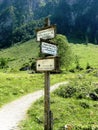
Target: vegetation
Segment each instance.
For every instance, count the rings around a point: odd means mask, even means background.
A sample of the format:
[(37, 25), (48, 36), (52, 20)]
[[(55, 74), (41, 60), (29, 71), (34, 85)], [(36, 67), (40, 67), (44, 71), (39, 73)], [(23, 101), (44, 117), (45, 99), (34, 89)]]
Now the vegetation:
[[(8, 73), (0, 72), (0, 107), (4, 104), (15, 99), (28, 93), (30, 93), (44, 88), (44, 74), (29, 74), (25, 72), (12, 73)], [(65, 81), (67, 79), (66, 75), (62, 75), (62, 78), (60, 74), (56, 74), (58, 75), (51, 75), (51, 85), (56, 84), (54, 83)]]
[(48, 16), (50, 16), (52, 24), (57, 24), (58, 32), (58, 33), (66, 35), (69, 39), (69, 40), (72, 39), (76, 44), (77, 38), (79, 42), (80, 41), (85, 42), (85, 44), (88, 44), (89, 42), (93, 43), (98, 44), (98, 19), (97, 14), (98, 10), (97, 5), (98, 7), (98, 1), (96, 0), (89, 1), (81, 0), (83, 1), (77, 0), (73, 1), (55, 0), (46, 0), (32, 1), (22, 0), (17, 2), (17, 0), (9, 1), (2, 0), (1, 2), (0, 0), (0, 48), (8, 47), (14, 43), (18, 42), (22, 42), (30, 39), (35, 36), (34, 35), (35, 27), (37, 27), (44, 24), (42, 18), (44, 18)]
[(6, 67), (7, 67), (7, 63), (6, 59), (2, 58), (0, 58), (0, 69), (2, 69)]
[(31, 75), (24, 73), (15, 73), (17, 74), (13, 73), (15, 74), (9, 73), (11, 74), (7, 73), (4, 73), (0, 72), (0, 107), (4, 104), (15, 99), (28, 93), (30, 93), (36, 90), (44, 88), (43, 87), (43, 80), (40, 80), (44, 77), (41, 75)]
[[(22, 44), (18, 43), (19, 44), (14, 45), (11, 47), (7, 49), (2, 49), (0, 52), (0, 58), (2, 59), (3, 56), (3, 60), (6, 61), (7, 61), (7, 64), (8, 68), (7, 66), (6, 70), (11, 71), (18, 71), (22, 68), (25, 68), (23, 69), (28, 70), (29, 67), (29, 70), (31, 66), (32, 68), (32, 63), (34, 63), (38, 56), (39, 51), (40, 47), (39, 49), (39, 42), (38, 44), (35, 40), (31, 40)], [(33, 67), (32, 69), (34, 69)]]
[[(97, 84), (92, 83), (97, 80), (97, 77), (96, 77), (92, 75), (92, 76), (86, 73), (82, 73), (81, 76), (78, 74), (73, 78), (70, 77), (70, 81), (68, 85), (66, 86), (62, 86), (51, 95), (51, 109), (53, 113), (54, 116), (53, 121), (54, 126), (54, 130), (64, 130), (64, 128), (67, 124), (68, 125), (73, 129), (71, 130), (97, 130), (98, 128), (98, 119), (97, 121), (98, 113), (97, 114), (98, 106), (98, 93), (95, 92), (95, 88), (97, 87), (98, 88)], [(34, 129), (43, 130), (44, 114), (43, 102), (43, 98), (34, 103), (33, 105), (29, 110), (27, 114), (27, 120), (23, 121), (22, 123), (21, 130), (25, 130), (29, 129), (30, 130)], [(97, 97), (97, 100), (96, 100), (90, 96), (90, 93), (96, 93)], [(90, 81), (94, 81), (92, 82)]]
[[(80, 130), (87, 130), (85, 129), (92, 130), (97, 130), (98, 128), (98, 123), (97, 119), (98, 115), (97, 113), (98, 105), (98, 80), (98, 58), (97, 60), (98, 54), (98, 47), (97, 45), (89, 44), (88, 45), (82, 44), (83, 45), (77, 44), (71, 44), (73, 43), (68, 44), (66, 37), (61, 35), (57, 35), (56, 39), (53, 40), (58, 43), (59, 50), (58, 54), (62, 56), (61, 63), (63, 60), (63, 66), (62, 68), (66, 69), (66, 64), (70, 65), (67, 70), (69, 71), (62, 71), (62, 74), (51, 74), (51, 85), (56, 83), (59, 82), (65, 81), (69, 81), (69, 84), (66, 86), (62, 86), (51, 95), (51, 110), (53, 111), (54, 117), (54, 130), (63, 130), (64, 126), (68, 124), (75, 130), (77, 129)], [(0, 103), (0, 107), (4, 104), (13, 100), (28, 93), (30, 93), (40, 89), (44, 89), (44, 75), (42, 74), (33, 74), (27, 73), (30, 71), (23, 72), (19, 72), (19, 70), (29, 66), (29, 67), (33, 66), (36, 60), (35, 60), (39, 55), (39, 44), (34, 41), (36, 40), (31, 40), (22, 44), (19, 43), (9, 48), (0, 50)], [(27, 120), (23, 122), (22, 126), (20, 126), (22, 130), (30, 130), (34, 129), (41, 130), (43, 129), (43, 114), (44, 110), (43, 105), (43, 99), (42, 99), (33, 104), (33, 107), (28, 111)], [(68, 50), (68, 52), (64, 52), (64, 49), (65, 45)], [(67, 58), (71, 59), (72, 57), (72, 62), (70, 62)], [(72, 52), (70, 50), (71, 48)], [(73, 57), (70, 56), (73, 55)], [(74, 63), (72, 64), (69, 63)]]
[[(71, 71), (71, 72), (75, 71), (74, 72), (82, 68), (84, 70), (89, 67), (89, 69), (92, 68), (97, 68), (98, 64), (98, 58), (97, 60), (98, 54), (98, 47), (97, 45), (89, 44), (88, 45), (82, 44), (73, 44), (71, 43), (69, 44), (66, 37), (62, 35), (57, 35), (55, 40), (54, 38), (55, 43), (57, 43), (59, 48), (58, 52), (61, 57), (61, 61), (62, 67), (63, 69), (67, 69)], [(21, 44), (19, 43), (7, 49), (1, 49), (0, 52), (0, 59), (4, 58), (2, 60), (6, 62), (6, 66), (5, 67), (6, 71), (18, 71), (22, 69), (22, 70), (26, 70), (30, 69), (30, 66), (34, 71), (35, 69), (35, 62), (36, 60), (39, 56), (39, 49), (40, 51), (39, 43), (38, 43), (34, 40), (30, 40), (27, 42), (25, 42)]]
[(61, 68), (63, 68), (68, 69), (70, 65), (71, 66), (73, 62), (73, 57), (71, 47), (69, 45), (67, 38), (63, 35), (57, 35), (55, 39), (54, 38), (54, 42), (57, 44), (58, 50), (58, 55), (60, 58), (60, 64)]
[(89, 69), (92, 68), (98, 68), (98, 62), (96, 61), (98, 61), (97, 57), (98, 53), (97, 54), (98, 50), (98, 45), (94, 45), (89, 43), (88, 45), (82, 44), (70, 44), (74, 55), (75, 61), (74, 59), (75, 63), (73, 64), (73, 68), (74, 67), (78, 65), (84, 69), (86, 69), (89, 65)]
[[(35, 40), (29, 40), (35, 37), (35, 29), (43, 26), (44, 22), (44, 17), (51, 16), (52, 25), (53, 23), (57, 23), (58, 32), (62, 34), (66, 34), (70, 41), (77, 39), (84, 42), (84, 44), (69, 44), (67, 38), (63, 35), (57, 35), (55, 39), (52, 40), (58, 45), (58, 55), (60, 58), (60, 62), (62, 73), (60, 74), (51, 74), (51, 85), (56, 84), (54, 83), (65, 81), (69, 81), (68, 85), (60, 86), (61, 87), (51, 94), (51, 109), (53, 113), (53, 120), (54, 130), (64, 130), (68, 126), (73, 130), (98, 130), (98, 45), (94, 45), (89, 43), (90, 42), (98, 44), (98, 17), (96, 12), (98, 12), (98, 0), (88, 1), (82, 0), (73, 4), (69, 2), (63, 0), (45, 1), (35, 1), (35, 5), (30, 1), (23, 0), (19, 1), (14, 0), (11, 2), (3, 0), (5, 1), (1, 1), (0, 8), (0, 64), (0, 107), (9, 102), (24, 95), (44, 88), (44, 74), (35, 73), (36, 71), (36, 60), (39, 56), (39, 44)], [(35, 103), (34, 103), (28, 111), (27, 115), (27, 119), (20, 124), (20, 130), (43, 130), (44, 117), (43, 98), (42, 98)], [(8, 46), (10, 48), (3, 49)], [(24, 72), (23, 70), (28, 70)]]
[[(7, 49), (2, 49), (0, 53), (0, 57), (2, 58), (2, 56), (4, 60), (7, 60), (9, 69), (10, 70), (16, 69), (17, 70), (23, 70), (30, 69), (28, 70), (32, 69), (35, 70), (35, 62), (39, 55), (39, 49), (40, 51), (39, 42), (38, 44), (35, 40), (31, 40), (22, 44), (19, 43)], [(66, 37), (62, 35), (57, 35), (55, 39), (53, 40), (58, 46), (58, 55), (60, 58), (60, 64), (62, 69), (63, 67), (67, 69), (68, 69), (68, 67), (72, 64), (73, 60), (72, 61), (73, 57), (72, 52)], [(17, 63), (19, 64), (16, 64)]]

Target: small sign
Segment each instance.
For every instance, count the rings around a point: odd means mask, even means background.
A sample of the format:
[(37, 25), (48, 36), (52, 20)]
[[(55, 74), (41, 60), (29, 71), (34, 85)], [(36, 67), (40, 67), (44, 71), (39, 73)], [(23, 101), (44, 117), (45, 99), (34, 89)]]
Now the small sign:
[(55, 71), (59, 71), (59, 65), (58, 56), (57, 58), (55, 57), (49, 57), (45, 59), (41, 59), (37, 60), (36, 66), (36, 70), (41, 72), (42, 70), (42, 72), (45, 71), (53, 71), (51, 72)]
[(48, 26), (50, 27), (45, 27), (41, 29), (37, 30), (37, 41), (40, 41), (40, 39), (50, 39), (54, 38), (56, 33), (55, 34), (56, 30), (56, 26)]
[(49, 43), (47, 42), (43, 42), (42, 40), (41, 45), (41, 53), (48, 54), (55, 56), (57, 55), (57, 46), (54, 44)]

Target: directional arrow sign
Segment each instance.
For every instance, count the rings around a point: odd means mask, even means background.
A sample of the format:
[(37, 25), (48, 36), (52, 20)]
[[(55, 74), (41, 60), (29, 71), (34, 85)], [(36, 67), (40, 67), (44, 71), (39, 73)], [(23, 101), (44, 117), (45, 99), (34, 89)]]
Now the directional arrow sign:
[(36, 34), (37, 38), (37, 41), (40, 41), (40, 39), (50, 39), (54, 38), (56, 33), (55, 34), (56, 30), (56, 26), (48, 26), (50, 27), (45, 27), (41, 29), (37, 30), (36, 29), (37, 35)]
[(41, 53), (45, 54), (49, 54), (55, 56), (57, 55), (57, 46), (53, 44), (45, 42), (41, 42)]

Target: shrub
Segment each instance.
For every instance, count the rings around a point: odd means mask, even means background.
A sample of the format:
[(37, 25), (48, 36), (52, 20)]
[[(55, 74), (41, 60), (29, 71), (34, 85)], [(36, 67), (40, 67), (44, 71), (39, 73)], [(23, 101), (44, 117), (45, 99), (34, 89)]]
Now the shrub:
[(76, 91), (76, 88), (73, 87), (68, 85), (69, 86), (61, 86), (61, 88), (56, 90), (55, 93), (59, 96), (66, 98), (69, 98), (73, 96)]
[(73, 60), (73, 55), (72, 51), (70, 47), (66, 36), (62, 35), (59, 34), (59, 36), (58, 34), (54, 40), (54, 41), (58, 46), (58, 55), (60, 58), (60, 65), (62, 69), (63, 67), (67, 69), (68, 69), (68, 67), (72, 64)]
[(97, 95), (98, 93), (98, 89), (97, 87), (94, 91), (96, 92)]
[(91, 64), (87, 63), (86, 69), (94, 69), (89, 65)]
[(2, 69), (7, 67), (7, 60), (3, 58), (0, 58), (0, 68)]
[(88, 86), (79, 86), (77, 87), (76, 98), (78, 99), (87, 98), (87, 96), (89, 93), (89, 88), (86, 87)]
[(89, 108), (90, 107), (88, 103), (86, 102), (80, 102), (80, 106), (84, 108), (85, 109)]

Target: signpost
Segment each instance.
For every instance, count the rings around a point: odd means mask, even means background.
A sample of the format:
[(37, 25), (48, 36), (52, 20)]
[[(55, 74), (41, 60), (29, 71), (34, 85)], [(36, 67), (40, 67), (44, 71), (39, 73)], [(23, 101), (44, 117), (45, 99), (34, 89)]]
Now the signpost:
[(56, 26), (55, 25), (53, 26), (48, 26), (41, 29), (37, 29), (36, 32), (37, 38), (35, 39), (39, 42), (41, 38), (44, 39), (51, 39), (55, 37), (56, 31)]
[(52, 42), (42, 41), (41, 39), (41, 53), (45, 54), (49, 54), (55, 56), (57, 56), (57, 46), (56, 45), (51, 43)]
[(37, 29), (36, 32), (37, 33), (36, 36), (37, 36), (36, 40), (41, 42), (41, 53), (45, 54), (52, 55), (52, 57), (45, 57), (47, 58), (37, 60), (36, 67), (37, 71), (44, 72), (45, 72), (45, 80), (44, 97), (44, 117), (45, 115), (44, 120), (44, 130), (53, 130), (53, 114), (50, 109), (50, 72), (57, 72), (59, 69), (59, 58), (57, 56), (57, 46), (55, 44), (51, 44), (49, 41), (49, 39), (51, 39), (55, 37), (56, 33), (56, 26), (50, 26), (50, 22), (48, 17), (46, 20), (45, 18), (45, 27), (41, 29)]
[(37, 60), (36, 67), (37, 71), (44, 72), (48, 72), (46, 71), (53, 72), (58, 72), (59, 70), (59, 57), (49, 57), (45, 59), (41, 59)]

